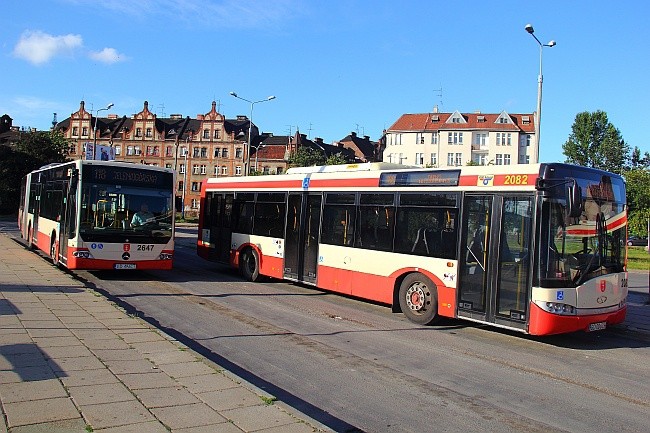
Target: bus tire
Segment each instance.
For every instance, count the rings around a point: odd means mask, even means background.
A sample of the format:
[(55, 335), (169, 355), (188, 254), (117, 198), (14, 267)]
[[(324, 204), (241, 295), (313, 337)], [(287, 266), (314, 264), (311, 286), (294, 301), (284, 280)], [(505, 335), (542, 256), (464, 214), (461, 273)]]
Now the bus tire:
[(50, 254), (52, 261), (53, 265), (58, 267), (59, 265), (59, 258), (58, 256), (59, 252), (58, 245), (56, 241), (56, 236), (55, 238), (54, 233), (51, 239)]
[(260, 265), (259, 256), (257, 252), (252, 248), (247, 248), (241, 252), (241, 257), (240, 270), (242, 274), (245, 279), (252, 282), (256, 282), (261, 279), (260, 272)]
[(398, 298), (400, 307), (405, 316), (411, 321), (420, 325), (429, 325), (435, 322), (438, 318), (438, 301), (437, 288), (433, 282), (426, 276), (420, 273), (414, 272), (405, 277), (400, 286)]

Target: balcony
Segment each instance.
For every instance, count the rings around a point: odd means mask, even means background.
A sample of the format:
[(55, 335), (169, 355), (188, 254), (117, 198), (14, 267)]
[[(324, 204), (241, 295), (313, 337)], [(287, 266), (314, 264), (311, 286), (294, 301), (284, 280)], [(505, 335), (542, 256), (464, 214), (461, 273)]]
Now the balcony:
[(485, 144), (472, 144), (471, 147), (473, 152), (480, 153), (488, 153), (489, 151), (489, 146)]

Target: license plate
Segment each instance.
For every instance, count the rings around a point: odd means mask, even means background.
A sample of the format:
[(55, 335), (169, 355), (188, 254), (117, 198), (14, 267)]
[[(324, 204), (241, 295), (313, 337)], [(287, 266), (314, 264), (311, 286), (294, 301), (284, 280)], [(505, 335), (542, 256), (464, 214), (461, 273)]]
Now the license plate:
[(591, 332), (592, 331), (597, 331), (606, 329), (606, 322), (596, 322), (598, 323), (593, 323), (589, 324), (588, 330)]
[(118, 263), (114, 265), (114, 269), (136, 269), (136, 264), (132, 263)]

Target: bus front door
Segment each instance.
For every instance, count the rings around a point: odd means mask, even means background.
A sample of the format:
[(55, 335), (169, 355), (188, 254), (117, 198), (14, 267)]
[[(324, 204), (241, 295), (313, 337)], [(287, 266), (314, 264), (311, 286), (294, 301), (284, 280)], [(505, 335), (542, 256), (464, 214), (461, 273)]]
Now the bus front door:
[(318, 195), (312, 195), (300, 193), (290, 193), (288, 200), (287, 218), (285, 235), (284, 272), (284, 278), (299, 281), (315, 284), (317, 276), (318, 246), (318, 236), (320, 225), (321, 205), (322, 197)]
[(498, 194), (484, 195), (468, 195), (464, 196), (461, 238), (461, 253), (459, 267), (458, 316), (484, 322), (498, 324), (511, 328), (526, 329), (527, 309), (529, 293), (530, 259), (530, 241), (533, 200), (532, 196), (507, 196)]

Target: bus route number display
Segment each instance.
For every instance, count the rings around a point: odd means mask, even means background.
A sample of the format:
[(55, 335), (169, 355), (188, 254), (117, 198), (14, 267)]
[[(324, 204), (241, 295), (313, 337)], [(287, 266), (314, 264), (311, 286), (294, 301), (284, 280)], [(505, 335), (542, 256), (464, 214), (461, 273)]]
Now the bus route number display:
[[(169, 173), (164, 173), (118, 167), (96, 166), (84, 166), (84, 177), (86, 181), (113, 184), (137, 186), (152, 186), (161, 187), (172, 183), (172, 175)], [(169, 177), (167, 182), (165, 177)]]

